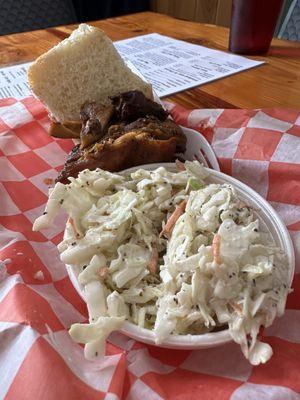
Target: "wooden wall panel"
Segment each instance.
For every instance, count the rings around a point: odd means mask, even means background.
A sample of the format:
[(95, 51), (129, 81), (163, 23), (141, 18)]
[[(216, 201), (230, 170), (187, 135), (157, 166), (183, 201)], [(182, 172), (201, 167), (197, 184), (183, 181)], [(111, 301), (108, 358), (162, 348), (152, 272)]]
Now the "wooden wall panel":
[(164, 14), (167, 14), (182, 19), (225, 26), (230, 26), (231, 6), (232, 0), (151, 0), (151, 10)]
[(196, 21), (204, 23), (208, 23), (215, 24), (217, 8), (218, 6), (218, 0), (201, 0), (197, 0), (196, 5), (196, 11), (194, 19)]
[(187, 20), (194, 20), (195, 17), (197, 0), (153, 0), (152, 3), (152, 10), (161, 13), (170, 15), (179, 18)]
[(215, 24), (218, 25), (228, 27), (230, 26), (231, 16), (231, 14), (232, 0), (218, 0), (218, 4), (217, 8)]

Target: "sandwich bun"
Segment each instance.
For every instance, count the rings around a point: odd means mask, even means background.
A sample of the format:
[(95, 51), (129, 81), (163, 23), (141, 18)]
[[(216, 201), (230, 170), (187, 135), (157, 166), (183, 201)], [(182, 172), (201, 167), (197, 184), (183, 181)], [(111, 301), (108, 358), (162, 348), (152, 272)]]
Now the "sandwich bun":
[(86, 24), (81, 24), (70, 36), (41, 56), (30, 66), (28, 73), (28, 80), (32, 91), (46, 106), (51, 117), (56, 121), (61, 122), (80, 119), (80, 110), (83, 103), (94, 101), (106, 105), (110, 103), (109, 97), (131, 90), (140, 90), (149, 98), (153, 99), (152, 87), (129, 69), (114, 46), (112, 41), (108, 38), (104, 32), (97, 28)]

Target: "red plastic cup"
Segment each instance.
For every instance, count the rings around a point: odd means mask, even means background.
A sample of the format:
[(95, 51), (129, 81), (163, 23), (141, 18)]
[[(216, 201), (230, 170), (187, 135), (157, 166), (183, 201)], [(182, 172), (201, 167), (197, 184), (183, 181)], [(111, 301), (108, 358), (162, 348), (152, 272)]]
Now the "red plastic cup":
[(229, 45), (229, 51), (240, 54), (262, 54), (268, 51), (282, 6), (284, 0), (233, 0), (232, 5), (232, 12)]

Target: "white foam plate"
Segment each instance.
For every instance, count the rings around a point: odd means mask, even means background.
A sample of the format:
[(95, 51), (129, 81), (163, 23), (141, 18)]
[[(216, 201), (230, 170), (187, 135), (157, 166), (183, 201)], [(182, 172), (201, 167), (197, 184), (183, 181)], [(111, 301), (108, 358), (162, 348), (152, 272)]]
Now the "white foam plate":
[[(253, 211), (260, 222), (260, 226), (262, 230), (268, 232), (273, 239), (275, 244), (283, 249), (287, 255), (288, 268), (287, 273), (290, 286), (294, 275), (295, 261), (293, 245), (287, 229), (281, 219), (268, 202), (252, 189), (243, 183), (227, 175), (215, 170), (209, 170), (210, 174), (207, 182), (214, 183), (228, 183), (235, 187), (237, 193), (244, 202), (258, 211)], [(230, 334), (228, 329), (222, 331), (197, 335), (173, 335), (158, 346), (174, 349), (183, 349), (183, 350), (213, 347), (232, 341)], [(139, 327), (125, 320), (123, 327), (120, 331), (124, 334), (134, 339), (148, 344), (155, 345), (155, 337), (152, 331)], [(160, 164), (150, 164), (136, 167), (125, 170), (124, 173), (130, 173), (140, 168), (151, 170), (163, 166), (171, 171), (175, 171), (177, 167), (172, 163), (162, 163)], [(80, 296), (84, 299), (83, 289), (79, 284), (77, 280), (77, 275), (71, 266), (67, 266), (67, 270), (71, 281)]]

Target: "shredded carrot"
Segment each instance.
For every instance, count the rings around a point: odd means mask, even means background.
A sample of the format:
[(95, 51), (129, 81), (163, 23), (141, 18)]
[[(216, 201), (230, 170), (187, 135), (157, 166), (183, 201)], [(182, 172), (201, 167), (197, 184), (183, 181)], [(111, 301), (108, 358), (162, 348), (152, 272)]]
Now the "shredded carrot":
[(230, 306), (237, 312), (240, 314), (242, 314), (242, 306), (237, 303), (233, 301), (229, 301)]
[(185, 200), (183, 200), (176, 208), (175, 210), (167, 221), (166, 224), (162, 230), (159, 235), (159, 237), (163, 237), (161, 236), (165, 235), (169, 236), (170, 232), (171, 233), (174, 226), (179, 217), (184, 213), (186, 207), (187, 201)]
[(185, 165), (184, 163), (177, 159), (175, 161), (176, 166), (179, 171), (184, 171), (186, 170)]
[(213, 255), (213, 259), (216, 264), (221, 264), (220, 253), (221, 236), (219, 234), (215, 234), (213, 240), (212, 245)]
[(99, 270), (99, 274), (102, 279), (105, 279), (107, 276), (108, 272), (108, 268), (106, 267), (101, 267)]
[(156, 245), (153, 245), (152, 247), (152, 251), (150, 259), (148, 264), (147, 267), (149, 269), (150, 273), (154, 275), (156, 273), (158, 265), (158, 251)]
[(74, 231), (77, 238), (82, 238), (82, 236), (78, 229), (77, 229), (75, 221), (74, 222), (73, 218), (69, 217), (68, 221), (71, 225)]

